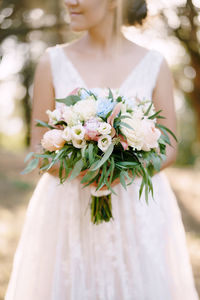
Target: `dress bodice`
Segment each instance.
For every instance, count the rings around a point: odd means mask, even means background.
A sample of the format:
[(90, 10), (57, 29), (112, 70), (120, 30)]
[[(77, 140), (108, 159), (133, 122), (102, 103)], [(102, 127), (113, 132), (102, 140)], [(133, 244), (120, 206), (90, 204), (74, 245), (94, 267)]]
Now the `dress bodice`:
[[(137, 96), (141, 99), (145, 98), (148, 99), (152, 99), (153, 91), (155, 87), (161, 63), (164, 57), (160, 52), (156, 50), (150, 49), (138, 63), (136, 66), (126, 78), (118, 89), (119, 93), (128, 97), (133, 96)], [(58, 45), (51, 47), (47, 48), (50, 58), (50, 62), (55, 93), (55, 98), (63, 98), (67, 96), (74, 88), (81, 87), (88, 88), (83, 79), (69, 58), (63, 50), (63, 46), (58, 44)], [(93, 89), (102, 89), (97, 87)], [(117, 90), (116, 88), (111, 90)]]

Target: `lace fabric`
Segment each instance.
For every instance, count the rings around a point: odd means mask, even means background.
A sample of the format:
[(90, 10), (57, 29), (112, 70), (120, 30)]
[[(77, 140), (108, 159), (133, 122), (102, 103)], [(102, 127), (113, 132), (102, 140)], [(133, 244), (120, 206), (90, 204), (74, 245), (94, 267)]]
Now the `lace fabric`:
[[(90, 220), (90, 210), (88, 206), (90, 195), (90, 187), (83, 188), (77, 179), (60, 185), (58, 178), (47, 173), (42, 175), (29, 202), (21, 235), (14, 257), (13, 267), (5, 299), (6, 300), (130, 300), (199, 300), (195, 289), (192, 271), (187, 249), (184, 229), (178, 205), (164, 172), (160, 172), (153, 177), (154, 195), (154, 200), (150, 197), (148, 206), (143, 195), (139, 202), (138, 195), (141, 179), (136, 179), (126, 192), (119, 184), (114, 188), (118, 196), (112, 195), (112, 201), (114, 221), (97, 225), (92, 224)], [(128, 95), (137, 93), (141, 97), (152, 97), (158, 74), (163, 57), (158, 51), (151, 50), (141, 62), (122, 87), (120, 91)], [(61, 53), (60, 44), (48, 49), (51, 65), (55, 91), (57, 98), (65, 97), (71, 90), (82, 84), (70, 61)]]

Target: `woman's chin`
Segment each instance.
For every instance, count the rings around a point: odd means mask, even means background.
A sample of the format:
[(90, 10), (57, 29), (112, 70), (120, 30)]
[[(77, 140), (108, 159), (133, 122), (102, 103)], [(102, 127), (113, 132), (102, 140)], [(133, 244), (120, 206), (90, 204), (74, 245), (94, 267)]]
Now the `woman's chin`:
[(88, 29), (85, 25), (84, 27), (83, 24), (79, 24), (74, 22), (70, 22), (70, 29), (75, 32), (77, 32), (84, 31)]

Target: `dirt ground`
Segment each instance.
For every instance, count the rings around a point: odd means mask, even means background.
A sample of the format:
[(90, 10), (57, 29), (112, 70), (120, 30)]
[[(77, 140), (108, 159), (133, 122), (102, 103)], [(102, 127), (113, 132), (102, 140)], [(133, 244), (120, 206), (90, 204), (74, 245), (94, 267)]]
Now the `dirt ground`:
[[(24, 220), (26, 209), (34, 188), (39, 177), (37, 172), (27, 175), (20, 175), (20, 173), (24, 167), (23, 160), (25, 156), (24, 154), (13, 154), (0, 151), (0, 156), (0, 209), (0, 292), (0, 300), (4, 299), (5, 290), (6, 290), (11, 270), (13, 257), (20, 235)], [(194, 276), (198, 292), (200, 296), (200, 170), (184, 168), (168, 168), (166, 172), (172, 187), (177, 197), (179, 206), (181, 210), (183, 222), (185, 227), (189, 254), (193, 269)]]

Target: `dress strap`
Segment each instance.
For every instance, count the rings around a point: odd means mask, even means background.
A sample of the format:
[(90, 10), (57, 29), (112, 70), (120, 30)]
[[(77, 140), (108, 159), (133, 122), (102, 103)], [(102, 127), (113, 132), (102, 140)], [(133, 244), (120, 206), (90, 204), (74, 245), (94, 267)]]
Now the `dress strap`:
[(156, 84), (158, 77), (160, 69), (162, 62), (164, 59), (164, 57), (159, 51), (152, 49), (149, 56), (147, 57), (146, 64), (146, 68), (148, 72), (146, 72), (146, 76), (148, 77), (148, 80), (145, 81), (146, 86), (147, 84), (147, 89), (149, 85), (149, 89), (151, 92), (152, 95), (153, 93), (153, 91), (156, 86)]
[(60, 76), (59, 76), (61, 64), (60, 57), (57, 45), (56, 46), (48, 47), (46, 50), (49, 55), (50, 64), (51, 68), (52, 77), (53, 81), (53, 85), (55, 90), (55, 94), (57, 94), (57, 90), (59, 86), (59, 84)]
[(63, 52), (60, 44), (47, 48), (46, 51), (48, 52), (50, 61), (52, 76), (53, 82), (56, 98), (63, 98), (67, 95), (75, 88), (79, 86), (83, 85), (72, 66), (72, 65)]

